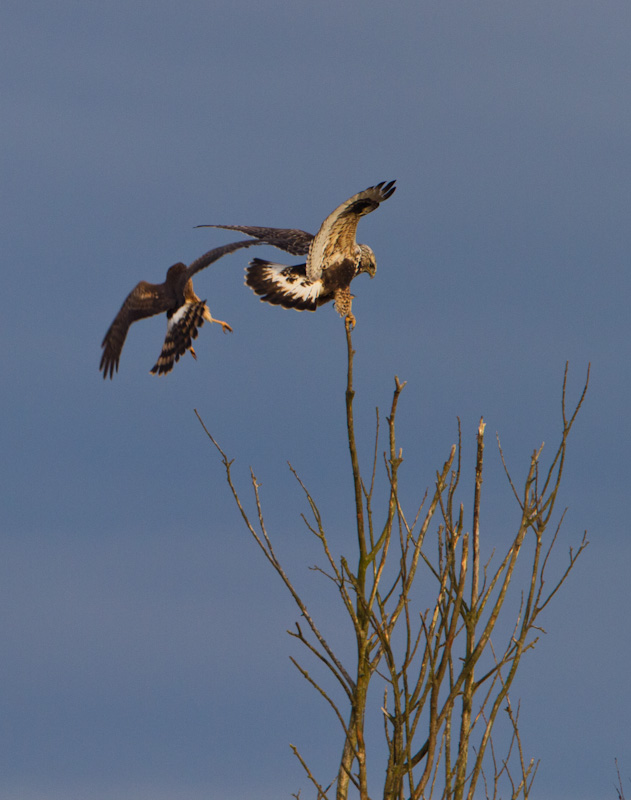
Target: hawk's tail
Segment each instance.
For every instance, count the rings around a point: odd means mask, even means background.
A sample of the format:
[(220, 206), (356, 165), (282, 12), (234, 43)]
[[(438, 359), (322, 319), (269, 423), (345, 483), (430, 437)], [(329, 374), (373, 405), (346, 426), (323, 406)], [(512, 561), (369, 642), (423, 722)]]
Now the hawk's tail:
[(306, 265), (287, 266), (255, 258), (246, 270), (246, 284), (257, 294), (261, 296), (261, 300), (269, 303), (299, 310), (308, 310), (315, 311), (318, 306), (331, 298), (323, 296), (322, 280), (311, 281), (306, 278)]

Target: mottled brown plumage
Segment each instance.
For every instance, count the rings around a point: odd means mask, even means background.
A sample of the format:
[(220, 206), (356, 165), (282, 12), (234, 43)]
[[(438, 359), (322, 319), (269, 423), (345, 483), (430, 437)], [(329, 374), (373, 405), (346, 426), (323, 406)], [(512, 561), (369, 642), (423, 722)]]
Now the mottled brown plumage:
[(356, 243), (356, 230), (360, 218), (374, 210), (395, 192), (395, 181), (380, 183), (349, 198), (327, 217), (315, 236), (299, 229), (285, 229), (232, 225), (210, 225), (197, 227), (215, 227), (238, 231), (295, 255), (307, 255), (306, 264), (288, 266), (258, 259), (252, 259), (246, 273), (246, 282), (263, 301), (289, 308), (314, 311), (319, 306), (333, 299), (336, 310), (353, 326), (355, 321), (351, 308), (350, 282), (358, 275), (366, 271), (372, 278), (376, 271), (376, 259), (370, 247)]
[(205, 321), (220, 323), (224, 331), (232, 330), (228, 324), (212, 317), (207, 305), (194, 292), (192, 281), (193, 275), (216, 261), (223, 256), (240, 249), (261, 243), (256, 239), (248, 239), (219, 247), (207, 252), (188, 266), (182, 263), (175, 264), (168, 269), (164, 284), (154, 284), (142, 281), (130, 292), (102, 341), (103, 351), (99, 367), (105, 378), (112, 377), (118, 369), (122, 349), (130, 326), (138, 320), (166, 312), (168, 320), (167, 333), (160, 357), (152, 369), (153, 374), (167, 374), (187, 349), (195, 356), (191, 341), (198, 336), (198, 329)]

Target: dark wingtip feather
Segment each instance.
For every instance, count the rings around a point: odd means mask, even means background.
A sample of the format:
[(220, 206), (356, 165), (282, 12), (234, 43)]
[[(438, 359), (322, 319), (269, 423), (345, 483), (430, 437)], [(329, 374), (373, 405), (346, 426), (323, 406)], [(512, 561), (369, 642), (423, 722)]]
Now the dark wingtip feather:
[(377, 184), (375, 188), (379, 189), (382, 196), (382, 200), (385, 200), (392, 196), (392, 195), (396, 190), (395, 182), (396, 184), (396, 179), (388, 182), (382, 182)]

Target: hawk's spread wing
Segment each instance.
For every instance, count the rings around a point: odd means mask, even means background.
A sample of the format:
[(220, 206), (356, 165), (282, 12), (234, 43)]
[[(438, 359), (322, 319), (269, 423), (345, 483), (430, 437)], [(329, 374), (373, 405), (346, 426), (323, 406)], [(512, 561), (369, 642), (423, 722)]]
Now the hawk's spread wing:
[(306, 265), (306, 274), (312, 280), (317, 280), (325, 269), (347, 260), (357, 262), (359, 257), (356, 240), (356, 232), (359, 219), (377, 208), (382, 202), (391, 197), (395, 190), (395, 181), (380, 183), (353, 196), (343, 203), (325, 219), (311, 244)]
[(298, 229), (287, 229), (250, 226), (228, 225), (199, 225), (198, 227), (210, 227), (238, 231), (252, 237), (261, 244), (267, 244), (295, 255), (307, 255), (311, 243), (314, 238), (312, 234)]
[(323, 296), (323, 285), (321, 280), (311, 281), (306, 278), (305, 264), (290, 266), (269, 262), (256, 258), (251, 261), (246, 271), (246, 284), (252, 288), (264, 301), (287, 308), (316, 311), (317, 306), (331, 298)]
[(162, 286), (142, 281), (129, 294), (107, 332), (102, 343), (103, 351), (99, 369), (103, 371), (103, 378), (113, 377), (114, 372), (118, 370), (119, 362), (124, 343), (130, 326), (135, 321), (165, 312), (168, 308), (168, 303), (165, 298)]
[(192, 340), (198, 337), (198, 328), (202, 326), (205, 319), (210, 317), (205, 301), (198, 300), (194, 302), (187, 302), (175, 311), (170, 317), (168, 321), (166, 337), (158, 360), (151, 370), (151, 374), (164, 375), (171, 371), (174, 365), (189, 348), (193, 356), (195, 355), (192, 345)]

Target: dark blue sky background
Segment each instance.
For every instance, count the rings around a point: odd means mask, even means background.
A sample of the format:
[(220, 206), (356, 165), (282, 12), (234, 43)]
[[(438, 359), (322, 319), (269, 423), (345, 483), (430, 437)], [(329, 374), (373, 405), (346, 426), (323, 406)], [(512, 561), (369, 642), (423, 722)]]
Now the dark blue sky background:
[[(310, 787), (287, 744), (295, 743), (319, 775), (332, 777), (342, 737), (331, 712), (292, 668), (294, 607), (240, 523), (218, 457), (193, 414), (195, 407), (231, 458), (247, 503), (249, 464), (261, 480), (269, 530), (291, 574), (341, 649), (349, 647), (330, 585), (306, 568), (321, 558), (300, 522), (303, 498), (286, 466), (289, 459), (318, 501), (335, 551), (353, 553), (351, 483), (344, 429), (345, 342), (342, 323), (330, 306), (302, 314), (266, 306), (242, 285), (250, 252), (229, 256), (196, 277), (196, 291), (235, 330), (231, 337), (206, 324), (196, 346), (198, 361), (186, 356), (166, 379), (148, 375), (164, 338), (164, 317), (133, 326), (115, 380), (105, 383), (98, 372), (101, 339), (127, 293), (140, 279), (161, 282), (169, 265), (233, 239), (230, 232), (192, 229), (198, 223), (233, 223), (316, 229), (345, 198), (381, 180), (398, 179), (397, 194), (360, 224), (358, 237), (377, 253), (378, 273), (355, 281), (357, 424), (365, 466), (370, 464), (376, 405), (387, 413), (395, 375), (408, 382), (400, 402), (398, 434), (405, 458), (401, 479), (404, 498), (413, 509), (456, 440), (458, 416), (463, 430), (463, 500), (471, 510), (475, 434), (480, 415), (488, 422), (482, 529), (484, 553), (507, 546), (519, 518), (493, 442), (497, 431), (516, 481), (524, 479), (532, 449), (559, 443), (562, 371), (569, 360), (568, 401), (577, 400), (590, 361), (592, 382), (570, 443), (559, 509), (569, 506), (554, 564), (559, 572), (587, 528), (591, 544), (542, 622), (548, 633), (526, 658), (512, 699), (521, 698), (524, 754), (541, 760), (534, 795), (554, 800), (614, 796), (615, 756), (625, 777), (631, 773), (629, 582), (629, 398), (631, 8), (627, 2), (430, 3), (420, 2), (233, 0), (224, 2), (6, 2), (0, 14), (3, 272), (0, 615), (0, 795), (8, 800), (276, 799)], [(378, 797), (383, 765), (377, 761), (372, 792)], [(298, 263), (262, 247), (256, 255)]]

